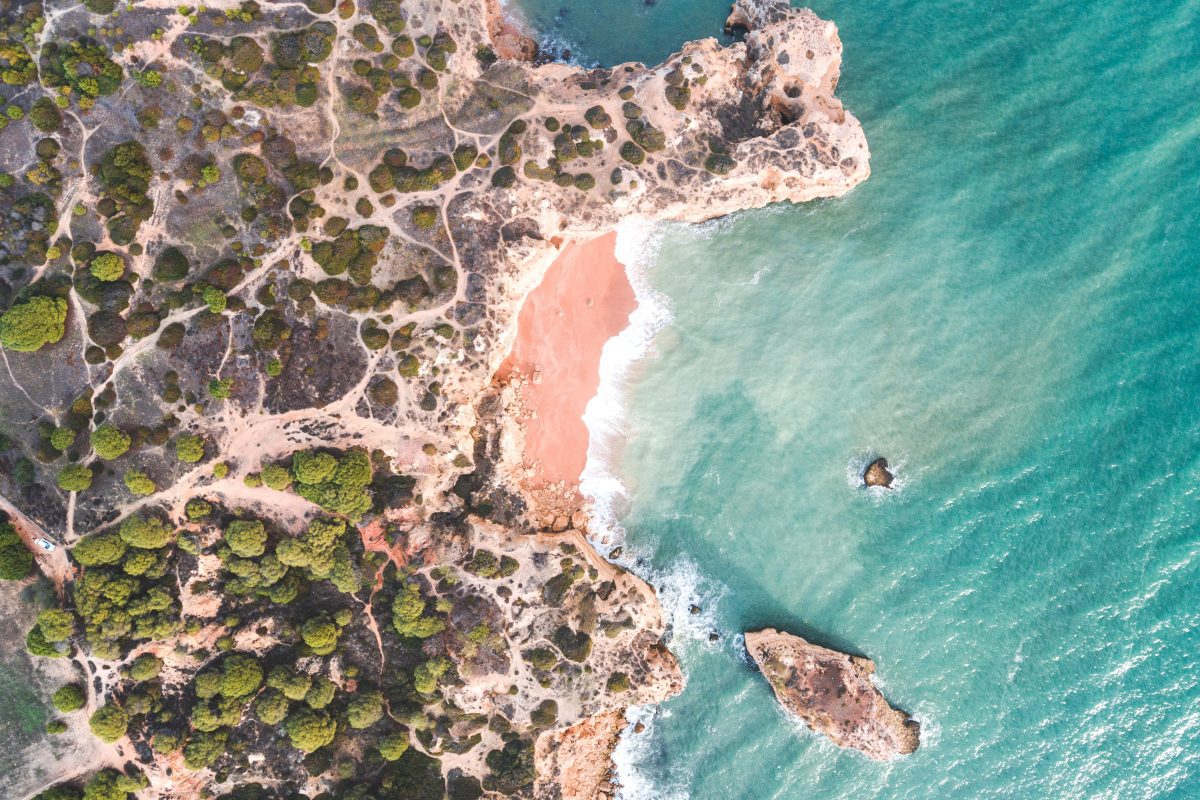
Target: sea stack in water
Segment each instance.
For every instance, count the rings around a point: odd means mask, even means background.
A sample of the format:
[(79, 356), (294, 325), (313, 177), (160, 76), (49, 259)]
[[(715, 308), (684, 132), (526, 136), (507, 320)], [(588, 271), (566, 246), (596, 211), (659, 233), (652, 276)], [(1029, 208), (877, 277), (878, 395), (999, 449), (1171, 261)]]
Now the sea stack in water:
[(886, 458), (881, 457), (874, 460), (866, 469), (863, 475), (863, 481), (866, 486), (880, 486), (886, 488), (890, 488), (894, 478), (888, 467), (888, 462)]
[(878, 761), (914, 752), (919, 745), (919, 724), (906, 713), (891, 706), (870, 680), (876, 668), (873, 661), (817, 646), (800, 637), (770, 629), (745, 633), (746, 647), (785, 709), (802, 720), (813, 730), (824, 735), (840, 747), (853, 748)]

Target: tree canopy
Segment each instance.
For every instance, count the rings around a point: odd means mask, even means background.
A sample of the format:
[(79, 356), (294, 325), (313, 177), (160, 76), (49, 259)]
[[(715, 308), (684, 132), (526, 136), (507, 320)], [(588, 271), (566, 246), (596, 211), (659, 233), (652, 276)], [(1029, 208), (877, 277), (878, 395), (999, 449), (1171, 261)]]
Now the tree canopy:
[(263, 523), (258, 520), (235, 520), (229, 524), (224, 533), (224, 537), (233, 553), (244, 558), (252, 558), (264, 555), (267, 536)]
[(58, 342), (64, 336), (68, 302), (62, 298), (36, 295), (14, 305), (0, 317), (0, 344), (9, 349), (20, 352), (35, 352), (45, 345)]
[(336, 723), (326, 712), (302, 708), (286, 718), (285, 730), (293, 746), (305, 753), (311, 753), (332, 742), (336, 733)]
[(89, 720), (89, 725), (92, 732), (96, 737), (107, 743), (115, 742), (125, 735), (129, 722), (129, 718), (126, 712), (121, 708), (111, 704), (99, 707)]
[(26, 547), (22, 539), (11, 524), (5, 522), (0, 524), (0, 579), (9, 580), (19, 580), (27, 577), (33, 567), (33, 555)]

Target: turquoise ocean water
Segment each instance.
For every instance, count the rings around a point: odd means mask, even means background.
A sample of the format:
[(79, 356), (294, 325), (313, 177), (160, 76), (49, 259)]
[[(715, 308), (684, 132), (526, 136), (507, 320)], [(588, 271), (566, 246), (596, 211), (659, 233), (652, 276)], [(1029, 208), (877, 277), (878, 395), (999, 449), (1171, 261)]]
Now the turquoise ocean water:
[[(1200, 5), (1193, 0), (922, 0), (813, 0), (814, 10), (838, 23), (846, 50), (839, 95), (865, 126), (873, 154), (871, 179), (844, 199), (748, 213), (708, 225), (622, 233), (622, 244), (664, 326), (630, 376), (622, 432), (628, 443), (613, 466), (628, 492), (618, 503), (629, 555), (657, 585), (676, 625), (673, 645), (689, 674), (686, 692), (644, 716), (648, 730), (624, 740), (618, 757), (626, 798), (1200, 798)], [(908, 759), (882, 764), (839, 750), (788, 722), (744, 654), (738, 632), (772, 625), (875, 658), (886, 695), (923, 722), (923, 746)], [(715, 0), (521, 0), (520, 9), (542, 34), (568, 45), (582, 62), (656, 61), (686, 40), (719, 32), (728, 3)], [(876, 453), (899, 465), (900, 490), (876, 495), (856, 487), (856, 472)]]

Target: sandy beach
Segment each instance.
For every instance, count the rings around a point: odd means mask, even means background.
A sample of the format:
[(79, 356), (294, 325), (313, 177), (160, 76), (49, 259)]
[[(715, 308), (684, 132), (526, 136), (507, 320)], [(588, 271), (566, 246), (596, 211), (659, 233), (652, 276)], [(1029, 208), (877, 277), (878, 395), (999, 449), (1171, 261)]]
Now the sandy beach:
[(589, 434), (583, 420), (584, 409), (598, 389), (600, 356), (605, 343), (625, 328), (637, 303), (623, 266), (615, 257), (616, 232), (582, 243), (568, 243), (520, 309), (516, 344), (501, 370), (500, 379), (520, 379), (525, 436), (526, 486), (532, 493), (557, 495), (565, 502), (579, 502), (578, 481), (586, 462)]

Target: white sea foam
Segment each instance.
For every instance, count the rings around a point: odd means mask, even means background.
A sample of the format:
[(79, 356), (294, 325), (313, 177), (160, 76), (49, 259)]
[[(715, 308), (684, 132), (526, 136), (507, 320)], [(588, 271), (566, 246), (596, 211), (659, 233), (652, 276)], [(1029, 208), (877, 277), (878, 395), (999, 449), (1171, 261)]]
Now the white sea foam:
[[(648, 706), (633, 706), (626, 710), (627, 727), (622, 733), (613, 754), (613, 759), (616, 767), (618, 800), (689, 800), (689, 794), (684, 787), (666, 786), (649, 778), (647, 770), (640, 769), (642, 765), (653, 757), (655, 744), (654, 732), (655, 724), (658, 719), (670, 716), (670, 712), (660, 707)], [(634, 729), (639, 724), (645, 727), (641, 733), (635, 733)]]
[(615, 247), (617, 259), (624, 265), (637, 302), (628, 326), (604, 345), (599, 364), (600, 379), (597, 394), (588, 403), (583, 418), (590, 434), (586, 464), (581, 476), (580, 490), (591, 502), (590, 533), (597, 546), (606, 553), (623, 541), (624, 533), (618, 520), (628, 501), (628, 490), (615, 469), (627, 433), (626, 404), (629, 380), (635, 364), (652, 353), (654, 337), (673, 319), (668, 299), (653, 288), (648, 277), (648, 271), (656, 259), (664, 228), (643, 220), (634, 220), (620, 224)]

